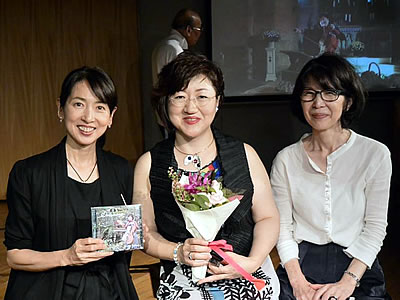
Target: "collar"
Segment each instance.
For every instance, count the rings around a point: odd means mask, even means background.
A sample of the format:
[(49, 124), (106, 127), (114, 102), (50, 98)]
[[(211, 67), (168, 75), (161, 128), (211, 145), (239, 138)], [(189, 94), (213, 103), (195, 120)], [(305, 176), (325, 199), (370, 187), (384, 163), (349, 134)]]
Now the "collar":
[[(333, 161), (339, 157), (348, 150), (349, 150), (354, 143), (357, 138), (357, 133), (350, 129), (348, 129), (350, 132), (350, 136), (346, 142), (333, 152), (327, 156), (328, 161)], [(304, 139), (310, 135), (312, 134), (310, 133), (305, 133), (297, 143), (296, 146), (301, 154), (301, 156), (309, 162), (315, 171), (323, 173), (319, 168), (311, 159), (308, 155), (304, 147), (303, 140)]]
[(182, 48), (186, 50), (188, 49), (188, 44), (186, 38), (178, 31), (174, 29), (171, 29), (169, 39), (173, 39), (177, 41)]

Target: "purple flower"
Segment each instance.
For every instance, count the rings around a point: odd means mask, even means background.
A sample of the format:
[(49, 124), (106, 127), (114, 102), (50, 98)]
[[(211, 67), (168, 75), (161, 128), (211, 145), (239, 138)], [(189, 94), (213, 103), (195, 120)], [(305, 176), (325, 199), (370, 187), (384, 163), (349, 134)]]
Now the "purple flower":
[(189, 183), (183, 186), (185, 190), (191, 194), (196, 194), (200, 192), (200, 188), (207, 188), (211, 183), (211, 179), (208, 177), (210, 176), (212, 172), (209, 172), (202, 176), (196, 173), (192, 174), (189, 175), (188, 179)]

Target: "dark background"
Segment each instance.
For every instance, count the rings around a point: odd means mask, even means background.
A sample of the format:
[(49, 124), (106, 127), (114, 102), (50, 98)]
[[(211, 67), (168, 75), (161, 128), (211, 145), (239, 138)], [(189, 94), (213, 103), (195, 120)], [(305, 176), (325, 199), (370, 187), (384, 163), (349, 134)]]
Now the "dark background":
[[(371, 90), (381, 90), (400, 89), (400, 43), (398, 37), (400, 33), (400, 1), (383, 1), (351, 0), (345, 1), (333, 0), (220, 0), (212, 2), (212, 50), (213, 60), (221, 66), (225, 76), (226, 94), (231, 96), (250, 95), (290, 94), (297, 76), (304, 63), (321, 52), (319, 41), (323, 36), (322, 28), (319, 24), (321, 15), (328, 17), (331, 25), (335, 26), (334, 34), (339, 38), (337, 51), (354, 64), (364, 83)], [(363, 51), (352, 49), (353, 42), (363, 43)], [(266, 77), (266, 71), (269, 67), (269, 72)]]

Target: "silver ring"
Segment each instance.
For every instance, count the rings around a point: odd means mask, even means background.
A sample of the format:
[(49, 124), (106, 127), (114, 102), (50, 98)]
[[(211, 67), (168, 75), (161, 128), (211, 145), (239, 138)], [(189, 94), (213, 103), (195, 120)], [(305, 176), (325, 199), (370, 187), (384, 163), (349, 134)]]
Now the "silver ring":
[[(190, 251), (188, 257), (191, 261), (192, 259), (193, 261), (192, 254)], [(337, 300), (337, 299), (336, 298), (336, 300)]]
[(335, 296), (331, 296), (327, 299), (329, 300), (334, 299), (332, 300), (337, 300), (339, 299)]

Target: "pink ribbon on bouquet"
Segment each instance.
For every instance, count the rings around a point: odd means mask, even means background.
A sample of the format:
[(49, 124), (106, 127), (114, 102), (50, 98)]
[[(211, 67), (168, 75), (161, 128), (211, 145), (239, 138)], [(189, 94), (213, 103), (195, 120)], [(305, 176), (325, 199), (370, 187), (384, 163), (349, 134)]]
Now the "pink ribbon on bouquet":
[(265, 281), (254, 277), (245, 270), (238, 264), (227, 254), (222, 250), (231, 251), (233, 251), (233, 247), (224, 240), (218, 240), (216, 241), (210, 242), (208, 243), (208, 247), (209, 247), (222, 257), (225, 261), (238, 271), (244, 278), (251, 282), (256, 286), (257, 290), (260, 290), (265, 287)]

